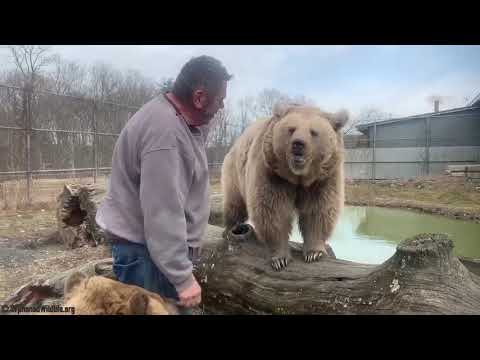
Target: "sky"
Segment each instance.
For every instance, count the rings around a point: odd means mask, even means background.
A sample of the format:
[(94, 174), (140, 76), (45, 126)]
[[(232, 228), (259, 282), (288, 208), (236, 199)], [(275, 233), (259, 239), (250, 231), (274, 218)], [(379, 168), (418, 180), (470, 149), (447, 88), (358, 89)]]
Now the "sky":
[[(234, 103), (243, 96), (258, 94), (263, 88), (274, 88), (291, 96), (303, 95), (327, 111), (335, 111), (345, 107), (353, 116), (368, 107), (374, 107), (395, 117), (412, 115), (433, 111), (433, 103), (427, 99), (431, 96), (442, 96), (441, 110), (462, 106), (480, 92), (480, 46), (448, 46), (352, 45), (325, 46), (317, 45), (296, 46), (266, 45), (157, 45), (56, 45), (51, 47), (52, 52), (60, 54), (63, 58), (87, 65), (99, 62), (110, 64), (120, 70), (135, 69), (157, 81), (167, 77), (175, 77), (182, 65), (192, 57), (204, 54), (216, 57), (224, 63), (230, 73), (234, 75), (228, 89), (228, 99)], [(0, 45), (0, 69), (9, 66), (8, 50)]]

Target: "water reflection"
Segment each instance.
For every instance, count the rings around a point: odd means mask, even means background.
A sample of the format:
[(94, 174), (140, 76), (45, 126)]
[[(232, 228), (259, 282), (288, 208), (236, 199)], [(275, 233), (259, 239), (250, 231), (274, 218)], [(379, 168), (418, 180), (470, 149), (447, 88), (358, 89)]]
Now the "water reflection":
[[(454, 253), (458, 256), (463, 256), (475, 258), (480, 258), (480, 224), (463, 221), (432, 215), (403, 210), (374, 207), (368, 207), (346, 206), (330, 241), (337, 257), (343, 259), (363, 263), (378, 264), (383, 262), (394, 254), (397, 244), (404, 239), (420, 233), (428, 232), (447, 233), (455, 243)], [(302, 238), (298, 228), (298, 223), (296, 219), (291, 237), (292, 241), (303, 242)]]

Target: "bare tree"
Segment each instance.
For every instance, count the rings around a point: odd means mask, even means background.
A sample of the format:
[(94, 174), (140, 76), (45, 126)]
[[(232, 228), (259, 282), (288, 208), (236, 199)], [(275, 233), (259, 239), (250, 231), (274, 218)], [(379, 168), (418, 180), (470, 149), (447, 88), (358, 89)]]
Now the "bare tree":
[(207, 141), (207, 147), (223, 147), (227, 146), (228, 138), (228, 130), (231, 124), (231, 118), (229, 110), (226, 107), (217, 112), (217, 113), (212, 121), (211, 129)]
[(116, 99), (118, 103), (139, 107), (154, 97), (157, 91), (156, 84), (142, 75), (138, 70), (127, 70), (124, 74), (121, 82), (118, 87)]
[(37, 81), (39, 78), (42, 71), (45, 66), (52, 62), (53, 58), (49, 53), (49, 47), (34, 45), (19, 45), (9, 47), (14, 65), (20, 71), (23, 76), (23, 82), (22, 86), (28, 87), (34, 89)]
[(386, 120), (391, 118), (393, 116), (390, 114), (382, 111), (375, 107), (372, 106), (365, 108), (356, 116), (349, 121), (348, 125), (344, 127), (344, 134), (347, 135), (352, 133), (358, 125)]
[(123, 78), (121, 72), (113, 68), (110, 65), (102, 63), (97, 63), (89, 68), (88, 74), (89, 78), (88, 81), (89, 95), (97, 101), (113, 101), (115, 98), (121, 85)]
[(53, 69), (47, 75), (49, 89), (54, 92), (61, 95), (69, 95), (84, 96), (86, 93), (86, 75), (87, 75), (85, 67), (75, 62), (62, 59), (59, 55), (54, 55), (52, 58)]
[(238, 116), (239, 130), (241, 134), (254, 119), (255, 105), (255, 99), (251, 96), (247, 96), (242, 98), (238, 101)]
[(314, 100), (306, 97), (307, 96), (302, 95), (298, 95), (298, 96), (292, 98), (291, 101), (297, 104), (315, 106), (316, 104)]
[(315, 105), (315, 102), (311, 99), (308, 98), (303, 95), (299, 95), (292, 97), (276, 89), (264, 89), (259, 93), (255, 99), (254, 103), (249, 103), (249, 105), (253, 105), (252, 108), (252, 114), (255, 118), (262, 117), (268, 117), (272, 115), (273, 108), (276, 103), (281, 102), (290, 102), (305, 105)]
[(282, 101), (286, 101), (290, 100), (288, 96), (275, 89), (265, 89), (259, 93), (256, 99), (255, 105), (254, 110), (255, 108), (255, 117), (268, 117), (272, 115), (273, 108), (276, 103)]

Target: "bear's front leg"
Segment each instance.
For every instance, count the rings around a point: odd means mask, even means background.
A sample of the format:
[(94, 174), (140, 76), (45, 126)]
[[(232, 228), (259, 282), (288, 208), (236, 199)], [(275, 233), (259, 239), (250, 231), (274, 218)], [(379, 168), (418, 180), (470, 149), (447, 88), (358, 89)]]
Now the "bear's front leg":
[(325, 244), (328, 238), (329, 228), (330, 228), (329, 224), (322, 219), (320, 214), (311, 213), (307, 214), (301, 214), (299, 217), (299, 227), (304, 241), (303, 248), (304, 261), (308, 263), (317, 261), (324, 256), (328, 256), (328, 253)]
[(256, 234), (258, 239), (265, 242), (271, 258), (270, 262), (274, 270), (279, 271), (285, 268), (291, 260), (290, 252), (288, 242), (292, 228), (294, 210), (293, 201), (287, 193), (265, 191), (267, 192), (257, 193), (255, 204), (251, 206), (249, 212), (254, 225)]
[(324, 191), (312, 191), (310, 194), (306, 193), (302, 194), (301, 203), (299, 207), (299, 228), (303, 237), (304, 242), (303, 249), (304, 260), (308, 263), (317, 261), (324, 256), (329, 256), (326, 246), (326, 243), (332, 234), (338, 220), (340, 214), (342, 202), (342, 197), (338, 195), (334, 188), (327, 189)]

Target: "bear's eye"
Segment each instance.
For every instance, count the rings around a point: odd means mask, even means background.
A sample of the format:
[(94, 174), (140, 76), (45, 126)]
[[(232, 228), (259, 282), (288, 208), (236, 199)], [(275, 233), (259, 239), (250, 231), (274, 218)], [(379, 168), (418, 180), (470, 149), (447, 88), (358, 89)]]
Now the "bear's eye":
[(311, 136), (314, 137), (318, 136), (318, 132), (314, 130), (310, 130)]
[(294, 127), (289, 127), (288, 130), (289, 134), (293, 134), (295, 132), (296, 128)]

